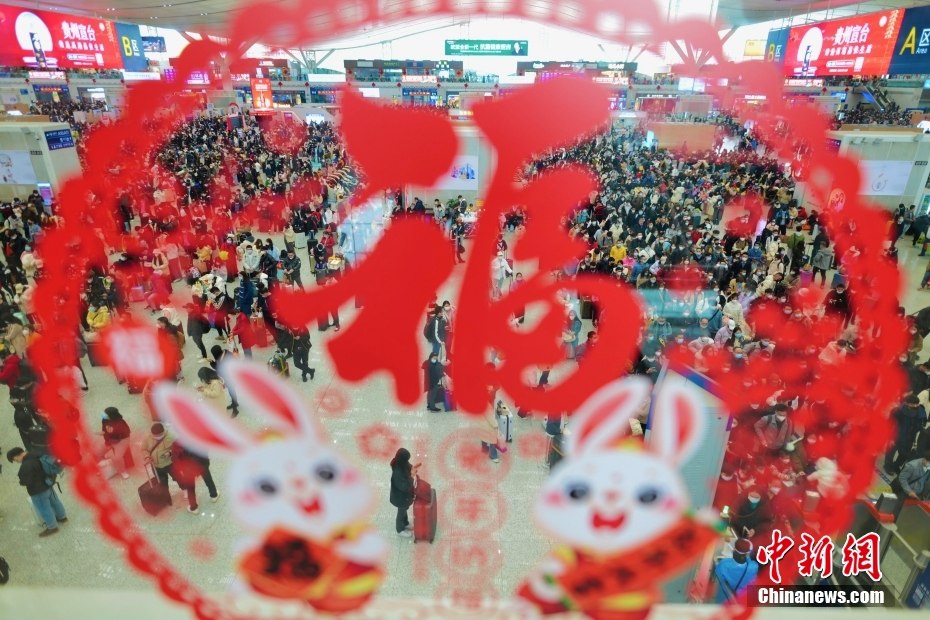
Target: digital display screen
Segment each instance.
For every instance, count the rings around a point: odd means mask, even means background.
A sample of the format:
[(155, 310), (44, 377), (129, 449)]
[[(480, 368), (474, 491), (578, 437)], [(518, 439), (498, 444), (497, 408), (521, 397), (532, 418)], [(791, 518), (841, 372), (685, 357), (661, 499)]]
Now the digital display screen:
[(904, 15), (904, 10), (895, 9), (824, 22), (793, 27), (790, 32), (784, 62), (785, 74), (791, 77), (804, 78), (835, 75), (847, 76), (858, 75), (883, 75), (887, 72)]
[(58, 150), (66, 148), (72, 148), (76, 146), (70, 129), (59, 129), (61, 130), (46, 131), (45, 134), (47, 144), (50, 151)]

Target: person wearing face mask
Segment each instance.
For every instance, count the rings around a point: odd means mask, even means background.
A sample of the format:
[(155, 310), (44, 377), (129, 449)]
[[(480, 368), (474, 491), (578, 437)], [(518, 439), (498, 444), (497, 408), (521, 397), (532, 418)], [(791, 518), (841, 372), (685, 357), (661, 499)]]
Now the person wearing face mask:
[(735, 345), (733, 349), (733, 363), (734, 367), (742, 367), (745, 363), (745, 352), (741, 346)]
[(575, 361), (580, 364), (582, 360), (592, 346), (597, 343), (598, 337), (597, 332), (592, 330), (586, 333), (586, 341), (576, 347), (575, 356)]
[(730, 466), (725, 464), (722, 470), (717, 485), (714, 497), (713, 505), (716, 510), (723, 511), (726, 507), (730, 510), (734, 509), (739, 493), (738, 486), (734, 471)]
[(134, 466), (134, 462), (130, 447), (130, 428), (116, 407), (107, 407), (101, 415), (102, 423), (102, 431), (106, 452), (112, 451), (113, 455), (111, 461), (115, 469), (120, 475), (122, 479), (129, 479), (128, 470)]
[(433, 352), (424, 366), (427, 397), (427, 409), (432, 412), (440, 412), (439, 403), (443, 403), (447, 402), (446, 396), (445, 379), (445, 365), (440, 361), (438, 353)]
[(893, 491), (898, 495), (905, 498), (926, 500), (930, 498), (930, 451), (925, 451), (916, 458), (906, 463), (899, 474), (892, 482), (891, 486)]
[(731, 341), (732, 338), (737, 328), (737, 322), (732, 318), (728, 318), (720, 329), (715, 333), (714, 341), (717, 346), (722, 346)]
[(724, 558), (719, 560), (714, 569), (714, 576), (719, 586), (714, 601), (718, 604), (723, 604), (731, 601), (744, 599), (746, 589), (755, 582), (760, 568), (758, 562), (752, 557), (753, 545), (751, 541), (745, 538), (740, 538), (735, 541), (731, 558)]
[(743, 497), (745, 497), (731, 513), (730, 526), (737, 535), (758, 542), (766, 539), (769, 533), (769, 527), (771, 523), (771, 516), (768, 504), (763, 500), (761, 492), (756, 489), (752, 489)]
[(257, 275), (262, 257), (260, 253), (256, 252), (254, 247), (251, 243), (247, 243), (245, 246), (242, 257), (242, 271), (247, 277), (252, 278)]
[(834, 289), (828, 292), (824, 300), (824, 317), (835, 317), (839, 318), (844, 326), (849, 323), (852, 316), (852, 308), (850, 300), (846, 291), (845, 285), (841, 283)]
[(885, 455), (884, 464), (885, 470), (890, 473), (898, 472), (905, 464), (906, 460), (910, 455), (918, 434), (923, 429), (927, 422), (927, 413), (920, 404), (918, 397), (912, 394), (906, 397), (903, 405), (898, 407), (893, 413), (897, 433), (894, 443)]
[(799, 435), (796, 431), (794, 423), (788, 417), (788, 406), (782, 403), (774, 405), (774, 412), (759, 419), (754, 425), (754, 430), (761, 447), (775, 453), (780, 453), (789, 443), (794, 441)]
[(634, 367), (634, 373), (645, 376), (654, 382), (657, 380), (659, 367), (659, 363), (656, 356), (656, 351), (654, 346), (649, 346), (644, 344), (644, 348), (642, 358)]

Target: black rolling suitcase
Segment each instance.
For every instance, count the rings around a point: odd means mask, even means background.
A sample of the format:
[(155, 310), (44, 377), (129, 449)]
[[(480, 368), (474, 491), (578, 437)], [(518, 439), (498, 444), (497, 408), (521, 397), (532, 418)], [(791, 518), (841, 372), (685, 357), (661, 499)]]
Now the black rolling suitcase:
[(146, 471), (151, 477), (137, 489), (141, 503), (144, 510), (153, 516), (157, 516), (165, 507), (170, 506), (172, 502), (169, 488), (159, 482), (153, 463), (146, 463)]
[(102, 342), (97, 341), (87, 343), (88, 358), (92, 366), (97, 367), (105, 365), (105, 361), (103, 358), (103, 347)]

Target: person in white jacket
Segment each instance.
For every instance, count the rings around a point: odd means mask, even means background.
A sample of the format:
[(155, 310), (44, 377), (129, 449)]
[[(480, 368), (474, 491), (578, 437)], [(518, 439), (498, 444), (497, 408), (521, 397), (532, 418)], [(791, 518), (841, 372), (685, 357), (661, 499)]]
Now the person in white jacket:
[(502, 252), (498, 252), (496, 257), (492, 261), (492, 297), (498, 300), (502, 295), (502, 288), (505, 277), (512, 276), (513, 272)]
[(245, 246), (242, 256), (242, 270), (250, 276), (254, 276), (258, 271), (261, 254), (255, 250), (253, 245), (250, 243)]

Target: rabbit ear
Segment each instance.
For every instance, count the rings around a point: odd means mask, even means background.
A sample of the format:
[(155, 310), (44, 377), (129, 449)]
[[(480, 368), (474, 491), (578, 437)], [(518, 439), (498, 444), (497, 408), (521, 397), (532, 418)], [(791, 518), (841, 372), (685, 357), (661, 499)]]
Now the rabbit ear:
[(649, 443), (653, 451), (659, 454), (664, 460), (678, 464), (686, 462), (696, 449), (704, 431), (704, 420), (700, 398), (686, 383), (665, 382), (658, 391), (654, 405), (653, 419)]
[(612, 383), (599, 390), (584, 402), (571, 418), (570, 423), (571, 433), (567, 435), (566, 454), (578, 454), (594, 450), (613, 444), (630, 432), (629, 419), (635, 415), (639, 407), (649, 394), (652, 385), (650, 381), (642, 377), (629, 377)]
[(236, 360), (229, 360), (221, 366), (220, 371), (224, 379), (233, 385), (239, 399), (248, 404), (253, 411), (261, 413), (275, 429), (285, 432), (298, 432), (321, 440), (325, 437), (322, 429), (291, 386), (258, 364)]
[(233, 421), (220, 415), (189, 392), (170, 382), (162, 382), (155, 387), (152, 393), (152, 403), (157, 416), (171, 425), (184, 445), (200, 453), (222, 452), (230, 455), (240, 452), (253, 443), (252, 438)]

